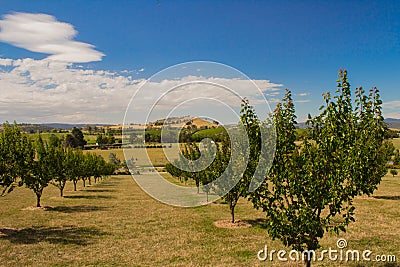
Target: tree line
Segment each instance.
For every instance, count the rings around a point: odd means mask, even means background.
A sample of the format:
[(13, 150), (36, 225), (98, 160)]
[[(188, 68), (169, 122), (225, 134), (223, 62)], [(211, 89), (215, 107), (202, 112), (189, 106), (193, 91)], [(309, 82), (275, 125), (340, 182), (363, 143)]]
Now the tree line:
[(36, 206), (40, 208), (43, 191), (50, 183), (59, 189), (61, 198), (67, 181), (71, 181), (76, 189), (77, 182), (81, 180), (86, 187), (86, 182), (91, 183), (92, 176), (95, 182), (102, 177), (110, 175), (115, 171), (116, 166), (105, 161), (101, 156), (94, 153), (83, 153), (81, 149), (75, 149), (64, 144), (61, 139), (54, 136), (50, 137), (49, 141), (45, 142), (39, 133), (35, 139), (31, 139), (29, 135), (22, 133), (21, 129), (14, 123), (13, 125), (6, 122), (3, 126), (3, 130), (0, 134), (0, 186), (3, 188), (2, 195), (10, 192), (17, 186), (25, 186), (33, 191), (36, 196)]
[[(296, 144), (297, 137), (295, 108), (291, 93), (288, 89), (283, 99), (276, 107), (269, 120), (264, 122), (260, 121), (249, 101), (243, 101), (240, 120), (247, 132), (249, 143), (245, 148), (249, 158), (248, 164), (243, 174), (235, 174), (239, 161), (230, 166), (229, 161), (233, 150), (240, 149), (226, 140), (214, 144), (213, 148), (207, 146), (200, 148), (197, 143), (183, 144), (181, 158), (166, 166), (166, 170), (172, 175), (181, 179), (191, 179), (198, 185), (212, 185), (208, 188), (203, 188), (206, 194), (213, 190), (217, 194), (227, 187), (232, 189), (221, 197), (230, 205), (231, 221), (235, 223), (234, 210), (239, 198), (246, 198), (253, 204), (254, 208), (263, 211), (267, 219), (265, 226), (271, 239), (280, 239), (284, 245), (301, 252), (315, 250), (320, 247), (319, 242), (326, 232), (338, 234), (346, 231), (347, 226), (355, 220), (354, 198), (359, 195), (371, 195), (377, 188), (382, 178), (387, 172), (387, 163), (391, 160), (394, 153), (393, 143), (385, 141), (386, 128), (381, 110), (382, 104), (377, 87), (366, 93), (362, 87), (356, 89), (353, 95), (350, 89), (346, 70), (340, 70), (336, 93), (332, 96), (329, 92), (324, 95), (324, 105), (320, 107), (320, 114), (313, 117), (309, 116), (307, 122), (309, 134), (304, 135), (302, 144)], [(268, 139), (275, 138), (276, 148), (274, 155), (262, 152), (261, 128), (262, 124), (275, 126), (276, 136), (269, 135)], [(252, 180), (259, 170), (257, 165), (262, 162), (267, 162), (272, 158), (272, 166), (264, 175), (265, 180), (260, 180), (255, 191), (251, 190)], [(195, 159), (206, 158), (205, 154), (215, 155), (213, 162), (205, 169), (197, 172), (190, 169)], [(210, 183), (220, 177), (224, 171), (228, 172), (224, 183)], [(310, 255), (305, 259), (307, 267), (311, 265)], [(397, 162), (400, 157), (398, 151), (394, 160)]]

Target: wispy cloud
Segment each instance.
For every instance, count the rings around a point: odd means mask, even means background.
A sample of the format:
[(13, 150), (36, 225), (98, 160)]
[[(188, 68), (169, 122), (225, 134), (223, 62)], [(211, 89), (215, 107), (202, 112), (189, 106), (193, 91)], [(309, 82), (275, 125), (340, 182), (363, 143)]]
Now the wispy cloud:
[(299, 93), (295, 95), (302, 97), (307, 96), (310, 94), (308, 93)]
[(301, 99), (299, 100), (295, 100), (296, 103), (304, 103), (311, 102), (311, 100), (307, 99)]
[(76, 68), (73, 64), (49, 60), (35, 60), (27, 58), (26, 59), (10, 60), (4, 59), (0, 60), (0, 82), (0, 121), (7, 120), (11, 121), (16, 120), (22, 122), (52, 122), (56, 121), (65, 122), (121, 122), (125, 108), (134, 91), (135, 86), (141, 81), (107, 71)]
[(390, 112), (388, 113), (384, 112), (384, 117), (387, 118), (391, 118), (400, 119), (400, 112)]
[(386, 109), (400, 109), (400, 100), (395, 100), (391, 101), (383, 102), (383, 107)]
[(400, 119), (400, 100), (391, 100), (393, 101), (389, 101), (383, 102), (383, 114), (385, 118), (393, 118)]
[(78, 33), (71, 24), (57, 21), (57, 19), (53, 16), (45, 14), (19, 13), (12, 13), (4, 16), (0, 23), (0, 41), (35, 52), (45, 53), (51, 55), (46, 59), (67, 62), (85, 62), (100, 61), (104, 55), (103, 53), (95, 50), (93, 45), (73, 40)]
[[(136, 120), (131, 122), (139, 122), (145, 118), (161, 94), (163, 96), (158, 103), (157, 108), (164, 111), (170, 110), (188, 99), (205, 98), (215, 99), (223, 103), (240, 108), (240, 99), (228, 90), (219, 90), (215, 84), (228, 88), (233, 88), (237, 94), (243, 97), (247, 97), (252, 105), (265, 102), (261, 96), (271, 92), (277, 92), (282, 85), (274, 83), (268, 80), (258, 80), (254, 81), (262, 91), (248, 91), (255, 84), (247, 80), (222, 78), (215, 77), (207, 78), (195, 76), (187, 76), (176, 79), (169, 79), (149, 82), (146, 87), (138, 90), (139, 86), (144, 81), (127, 75), (128, 73), (119, 73), (102, 70), (85, 69), (70, 63), (49, 60), (19, 59), (15, 60), (0, 58), (0, 121), (39, 122), (102, 123), (121, 123), (130, 99), (136, 92), (139, 100), (132, 106)], [(218, 115), (211, 107), (206, 105), (201, 101), (187, 102), (189, 114), (198, 107), (200, 111), (205, 111)], [(208, 85), (195, 83), (199, 80), (205, 81)], [(170, 93), (163, 95), (166, 91), (176, 87)], [(276, 100), (266, 98), (270, 103)], [(183, 84), (187, 85), (178, 87)]]

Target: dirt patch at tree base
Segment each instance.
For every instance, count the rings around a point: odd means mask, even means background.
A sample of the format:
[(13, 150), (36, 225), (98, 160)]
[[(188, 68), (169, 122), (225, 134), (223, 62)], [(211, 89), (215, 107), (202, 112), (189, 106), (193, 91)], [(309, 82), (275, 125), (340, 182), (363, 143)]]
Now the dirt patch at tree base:
[(245, 221), (238, 220), (233, 223), (229, 220), (220, 220), (222, 221), (218, 221), (214, 222), (214, 226), (218, 228), (226, 228), (230, 229), (239, 228), (249, 228), (253, 226), (249, 223)]
[(30, 206), (28, 207), (20, 209), (23, 210), (49, 210), (53, 209), (52, 207), (48, 206), (37, 207), (35, 206)]

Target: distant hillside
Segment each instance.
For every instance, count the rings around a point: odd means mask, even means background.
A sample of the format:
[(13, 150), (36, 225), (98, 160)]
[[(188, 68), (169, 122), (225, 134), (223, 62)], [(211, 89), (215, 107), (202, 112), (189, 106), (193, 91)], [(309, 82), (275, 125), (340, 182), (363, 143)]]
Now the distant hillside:
[[(400, 119), (390, 118), (386, 118), (385, 120), (386, 124), (387, 122), (388, 128), (399, 129), (400, 131)], [(305, 122), (301, 122), (296, 125), (299, 129), (303, 129), (307, 128), (307, 126)]]
[[(138, 124), (127, 126), (133, 128), (142, 129), (146, 127), (155, 128), (161, 128), (163, 124), (173, 127), (187, 127), (190, 125), (195, 125), (197, 129), (204, 128), (214, 128), (219, 126), (218, 122), (210, 121), (200, 118), (196, 118), (188, 116), (184, 117), (178, 117), (168, 118), (165, 123), (165, 119), (162, 119), (143, 125)], [(79, 128), (96, 127), (104, 127), (116, 130), (122, 129), (122, 125), (100, 124), (78, 124), (56, 123), (31, 124), (29, 123), (20, 123), (19, 126), (26, 132), (35, 132), (40, 131), (45, 132), (50, 131), (54, 129), (59, 130), (69, 130), (75, 127)], [(400, 119), (390, 118), (386, 118), (385, 121), (389, 128), (396, 129), (400, 129)], [(297, 128), (303, 129), (307, 128), (305, 122), (301, 122), (297, 124)], [(2, 128), (0, 124), (0, 130)]]
[(218, 127), (219, 125), (217, 122), (213, 121), (211, 122), (205, 119), (187, 116), (183, 117), (178, 117), (168, 118), (167, 120), (163, 119), (158, 120), (154, 122), (147, 123), (147, 127), (152, 128), (160, 128), (164, 125), (167, 125), (171, 127), (175, 127), (179, 128), (183, 127), (196, 126), (196, 128), (209, 128)]
[[(100, 128), (105, 127), (110, 128), (112, 127), (108, 124), (77, 124), (55, 123), (45, 123), (41, 124), (23, 123), (18, 123), (18, 126), (21, 127), (22, 131), (30, 133), (35, 133), (39, 131), (42, 132), (50, 132), (54, 130), (61, 130), (66, 131), (70, 130), (75, 127), (82, 129), (90, 126), (91, 128), (96, 127)], [(2, 129), (2, 123), (0, 123), (0, 132)]]
[(39, 125), (46, 126), (47, 126), (51, 128), (59, 129), (63, 129), (67, 130), (71, 129), (75, 127), (80, 128), (91, 126), (92, 127), (97, 127), (110, 126), (110, 124), (74, 124), (56, 123), (45, 123)]
[(386, 120), (385, 118), (385, 122), (388, 124), (388, 128), (400, 129), (400, 119), (391, 118), (387, 118)]

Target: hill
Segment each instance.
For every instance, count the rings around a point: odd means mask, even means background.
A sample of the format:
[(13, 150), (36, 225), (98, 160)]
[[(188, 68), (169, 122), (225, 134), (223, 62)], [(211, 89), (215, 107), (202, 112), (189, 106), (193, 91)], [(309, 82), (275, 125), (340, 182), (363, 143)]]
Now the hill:
[(388, 128), (399, 129), (400, 129), (400, 119), (391, 118), (387, 118), (386, 120), (385, 118), (385, 122), (388, 124)]

